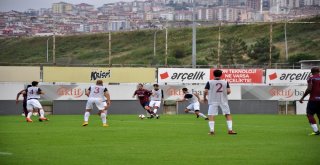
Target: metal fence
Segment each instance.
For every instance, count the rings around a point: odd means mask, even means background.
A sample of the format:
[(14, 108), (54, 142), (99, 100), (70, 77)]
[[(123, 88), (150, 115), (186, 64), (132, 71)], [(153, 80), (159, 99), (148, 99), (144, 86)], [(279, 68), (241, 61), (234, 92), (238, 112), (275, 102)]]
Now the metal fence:
[[(10, 63), (0, 62), (0, 66), (41, 66), (39, 67), (46, 66), (57, 66), (78, 67), (142, 67), (169, 68), (192, 68), (192, 65), (156, 65), (148, 64), (150, 65), (140, 64), (110, 64), (112, 65), (106, 64), (57, 64), (55, 65), (51, 63)], [(299, 63), (292, 64), (286, 63), (272, 63), (270, 67), (269, 64), (265, 63), (266, 64), (256, 65), (239, 64), (219, 65), (196, 65), (195, 69), (196, 68), (215, 68), (236, 69), (257, 68), (268, 69), (301, 69), (301, 64)]]

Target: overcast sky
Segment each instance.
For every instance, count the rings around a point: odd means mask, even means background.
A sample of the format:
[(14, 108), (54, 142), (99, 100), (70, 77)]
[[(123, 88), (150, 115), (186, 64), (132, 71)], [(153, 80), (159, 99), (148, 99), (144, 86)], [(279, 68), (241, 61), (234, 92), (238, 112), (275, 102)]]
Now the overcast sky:
[(94, 8), (100, 7), (104, 4), (114, 2), (121, 2), (119, 1), (127, 2), (134, 1), (132, 0), (0, 0), (0, 10), (1, 12), (14, 10), (19, 11), (26, 11), (26, 10), (31, 8), (31, 9), (50, 8), (51, 8), (52, 3), (65, 2), (73, 4), (87, 3), (88, 4), (93, 5), (96, 7)]

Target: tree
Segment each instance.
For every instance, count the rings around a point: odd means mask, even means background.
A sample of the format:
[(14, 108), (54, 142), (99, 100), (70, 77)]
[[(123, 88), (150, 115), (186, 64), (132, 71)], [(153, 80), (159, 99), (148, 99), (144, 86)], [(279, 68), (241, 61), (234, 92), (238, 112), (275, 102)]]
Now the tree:
[(246, 60), (243, 59), (247, 52), (247, 46), (246, 44), (241, 38), (237, 37), (232, 37), (222, 40), (222, 48), (221, 63), (226, 64), (233, 64), (242, 63)]
[[(270, 45), (269, 38), (265, 38), (267, 37), (258, 39), (257, 40), (255, 44), (250, 46), (248, 53), (249, 58), (252, 60), (253, 60), (252, 64), (257, 64), (268, 63), (270, 59)], [(279, 58), (280, 54), (280, 52), (273, 44), (272, 46), (271, 57), (271, 62), (277, 62)]]

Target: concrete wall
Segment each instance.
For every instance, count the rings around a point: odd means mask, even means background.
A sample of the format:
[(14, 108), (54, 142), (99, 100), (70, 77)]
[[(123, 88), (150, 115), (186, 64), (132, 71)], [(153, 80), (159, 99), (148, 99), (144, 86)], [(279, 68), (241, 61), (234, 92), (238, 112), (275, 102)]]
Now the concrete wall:
[[(231, 109), (231, 114), (278, 114), (278, 101), (266, 100), (233, 100), (229, 101), (230, 111)], [(178, 113), (180, 114), (184, 113), (184, 108), (189, 104), (187, 103), (179, 103), (178, 108)], [(208, 110), (208, 105), (206, 104), (201, 104), (200, 107), (201, 110), (199, 110), (205, 114), (206, 114)], [(219, 114), (221, 114), (221, 110), (220, 109)]]
[[(54, 105), (53, 110), (53, 114), (83, 114), (85, 110), (86, 101), (72, 101), (58, 100), (53, 102)], [(145, 111), (142, 107), (138, 101), (134, 100), (135, 101), (112, 101), (110, 109), (108, 110), (108, 114), (140, 114), (145, 113)], [(162, 109), (161, 107), (158, 111), (159, 114), (162, 114)], [(93, 113), (99, 112), (98, 111), (95, 106)]]
[(23, 110), (22, 105), (22, 101), (19, 101), (19, 102), (17, 105), (15, 100), (0, 100), (0, 115), (13, 115), (22, 114)]
[[(229, 103), (231, 110), (231, 114), (278, 114), (279, 104), (278, 106), (278, 101), (258, 100), (230, 100)], [(86, 101), (82, 100), (54, 100), (53, 103), (53, 108), (52, 114), (56, 115), (73, 114), (84, 114)], [(135, 100), (131, 101), (113, 101), (108, 113), (111, 114), (141, 114), (145, 112), (141, 106), (138, 101)], [(0, 115), (14, 115), (22, 113), (22, 101), (17, 106), (14, 100), (0, 100)], [(161, 107), (158, 111), (159, 114), (163, 114), (165, 112), (171, 114), (176, 114), (177, 111), (179, 115), (180, 114), (184, 114), (183, 109), (189, 104), (187, 102), (179, 103), (178, 106), (173, 105), (165, 107)], [(208, 105), (204, 104), (201, 104), (200, 111), (206, 114), (207, 113)], [(97, 112), (96, 108), (93, 113)]]

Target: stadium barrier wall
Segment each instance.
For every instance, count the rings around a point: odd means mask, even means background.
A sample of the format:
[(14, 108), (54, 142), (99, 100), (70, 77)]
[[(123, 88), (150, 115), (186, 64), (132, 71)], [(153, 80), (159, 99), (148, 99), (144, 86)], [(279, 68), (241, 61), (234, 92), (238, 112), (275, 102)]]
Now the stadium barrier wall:
[(15, 115), (22, 114), (23, 110), (22, 108), (22, 104), (23, 104), (21, 100), (17, 105), (15, 100), (0, 100), (0, 115)]
[[(53, 114), (55, 115), (76, 114), (84, 114), (85, 109), (86, 101), (82, 100), (69, 101), (63, 100), (55, 100), (53, 103)], [(139, 102), (139, 101), (134, 100), (136, 101), (112, 101), (110, 107), (108, 111), (108, 114), (143, 114), (146, 112), (145, 111), (142, 107)], [(157, 110), (159, 114), (163, 114), (163, 106), (161, 106), (161, 108)], [(99, 111), (94, 106), (93, 114)]]
[[(272, 100), (231, 100), (229, 101), (229, 105), (231, 112), (231, 114), (278, 114), (278, 107), (279, 109), (278, 101)], [(184, 109), (188, 106), (188, 103), (184, 102), (178, 104), (178, 109), (177, 107), (178, 114), (182, 114), (184, 113)], [(200, 107), (200, 111), (205, 114), (207, 114), (208, 109), (208, 105), (206, 104), (202, 104), (201, 102)], [(221, 110), (219, 107), (219, 114), (221, 114)]]
[[(232, 114), (278, 114), (278, 101), (272, 100), (233, 100), (229, 102)], [(55, 102), (54, 100), (53, 114), (57, 115), (64, 114), (83, 114), (84, 112), (86, 101), (74, 101), (56, 100)], [(138, 101), (112, 101), (111, 106), (107, 114), (141, 114), (146, 112), (141, 106)], [(189, 104), (186, 102), (182, 102), (184, 103), (179, 103), (175, 105), (171, 104), (168, 106), (175, 106), (177, 113), (172, 113), (172, 111), (166, 112), (163, 110), (165, 109), (163, 105), (161, 107), (158, 111), (159, 114), (185, 114), (184, 111), (185, 107)], [(202, 113), (207, 114), (208, 106), (207, 104), (201, 104), (200, 107)], [(97, 112), (96, 108), (93, 112)]]
[[(230, 100), (229, 103), (231, 110), (231, 114), (278, 114), (278, 101), (272, 100)], [(86, 100), (54, 100), (52, 104), (52, 112), (48, 110), (50, 103), (43, 106), (47, 114), (61, 115), (78, 114), (83, 114), (85, 110)], [(112, 102), (111, 106), (107, 114), (141, 114), (145, 113), (138, 100), (121, 101), (117, 100)], [(1, 107), (0, 108), (0, 115), (18, 115), (22, 114), (22, 101), (17, 104), (12, 100), (0, 100)], [(158, 112), (160, 114), (185, 114), (184, 111), (185, 107), (189, 104), (186, 102), (175, 104), (171, 104), (168, 106), (175, 107), (176, 113), (172, 112), (173, 108), (169, 111), (165, 111), (166, 108), (162, 105)], [(200, 106), (201, 110), (200, 111), (206, 114), (208, 109), (208, 104), (201, 104)], [(94, 114), (98, 112), (96, 108), (92, 112)]]

